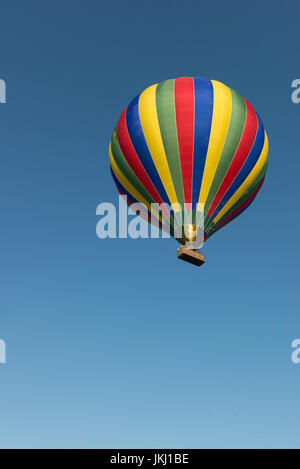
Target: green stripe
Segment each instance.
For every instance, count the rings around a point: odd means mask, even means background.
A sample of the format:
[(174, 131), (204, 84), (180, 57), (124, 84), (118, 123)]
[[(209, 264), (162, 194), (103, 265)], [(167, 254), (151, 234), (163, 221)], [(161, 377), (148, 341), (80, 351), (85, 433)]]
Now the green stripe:
[(156, 89), (156, 103), (159, 126), (166, 155), (178, 202), (180, 203), (182, 208), (184, 207), (184, 195), (179, 152), (177, 131), (175, 109), (175, 79), (167, 80), (159, 84)]
[(215, 226), (213, 221), (208, 215), (207, 218), (207, 228), (205, 225), (205, 232), (208, 239), (215, 231)]
[[(152, 197), (145, 188), (133, 171), (124, 156), (117, 139), (117, 133), (115, 128), (111, 140), (111, 150), (115, 160), (121, 172), (127, 179), (135, 189), (137, 191), (138, 191), (149, 204), (156, 204), (155, 200)], [(160, 220), (164, 223), (170, 224), (172, 231), (174, 226), (174, 217), (172, 213), (169, 220), (161, 211), (160, 213)]]
[(155, 203), (155, 201), (144, 187), (135, 174), (132, 170), (123, 154), (117, 139), (116, 129), (115, 129), (112, 136), (111, 141), (111, 147), (112, 153), (117, 164), (119, 168), (122, 173), (132, 185), (144, 198), (149, 204)]
[(204, 222), (204, 228), (206, 232), (209, 231), (210, 231), (210, 225), (214, 225), (213, 219), (209, 216), (206, 214), (205, 213)]
[(232, 108), (228, 131), (226, 137), (223, 149), (221, 155), (213, 180), (205, 205), (205, 212), (208, 211), (212, 203), (217, 192), (220, 187), (232, 161), (239, 144), (244, 129), (246, 118), (246, 105), (244, 100), (240, 94), (234, 90), (230, 88), (232, 99)]
[[(219, 224), (227, 217), (234, 212), (234, 210), (244, 202), (256, 189), (265, 175), (267, 168), (268, 162), (266, 162), (256, 179), (248, 189), (238, 200), (221, 218), (217, 223), (218, 224)], [(210, 224), (213, 224), (213, 220), (206, 216), (205, 221), (205, 227), (206, 229), (210, 229)]]
[(265, 176), (268, 164), (268, 160), (263, 167), (257, 178), (252, 184), (242, 197), (225, 213), (217, 223), (217, 225), (221, 224), (224, 219), (228, 217), (253, 194)]

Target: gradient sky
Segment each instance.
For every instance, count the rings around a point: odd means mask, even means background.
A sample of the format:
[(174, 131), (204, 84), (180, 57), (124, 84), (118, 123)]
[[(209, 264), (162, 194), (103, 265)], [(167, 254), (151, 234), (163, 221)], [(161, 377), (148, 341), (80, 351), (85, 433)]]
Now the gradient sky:
[[(114, 2), (66, 0), (1, 2), (0, 76), (7, 84), (7, 104), (0, 104), (1, 152), (0, 191), (0, 236), (0, 338), (7, 342), (7, 364), (0, 364), (0, 447), (162, 448), (300, 447), (300, 365), (291, 363), (291, 340), (300, 337), (299, 301), (299, 196), (299, 139), (300, 105), (291, 103), (291, 81), (299, 76), (299, 1), (190, 1)], [(199, 269), (176, 259), (177, 242), (173, 240), (101, 240), (96, 237), (96, 206), (103, 201), (117, 202), (118, 195), (110, 175), (107, 151), (111, 133), (121, 111), (136, 94), (153, 83), (181, 76), (200, 76), (220, 80), (243, 94), (261, 115), (270, 140), (270, 163), (265, 184), (252, 206), (242, 216), (210, 238), (202, 250), (208, 262)]]

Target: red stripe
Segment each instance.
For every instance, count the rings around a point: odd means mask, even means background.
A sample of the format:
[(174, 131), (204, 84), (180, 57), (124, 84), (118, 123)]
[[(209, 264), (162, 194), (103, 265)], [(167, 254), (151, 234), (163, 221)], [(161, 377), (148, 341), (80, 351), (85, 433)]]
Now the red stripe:
[[(131, 203), (126, 195), (122, 194), (122, 193), (118, 187), (117, 188), (117, 189), (119, 193), (126, 202), (129, 207), (134, 211), (139, 211), (141, 215), (143, 215), (150, 223), (151, 217), (148, 211), (146, 213), (140, 206), (136, 207), (136, 204), (133, 202)], [(159, 225), (154, 217), (153, 218), (154, 224), (156, 224), (159, 228)]]
[(126, 202), (127, 204), (132, 210), (136, 212), (138, 210), (150, 224), (152, 224), (156, 226), (160, 229), (166, 231), (162, 224), (160, 225), (157, 219), (154, 215), (150, 216), (149, 211), (145, 212), (139, 205), (137, 208), (135, 202), (131, 203), (126, 195), (122, 193), (118, 186), (116, 186), (119, 193)]
[(263, 178), (263, 179), (257, 188), (252, 194), (251, 196), (250, 196), (239, 206), (227, 217), (223, 220), (221, 224), (215, 226), (216, 230), (220, 229), (224, 224), (226, 224), (229, 219), (233, 217), (244, 208), (254, 199), (261, 187), (263, 183), (265, 178)]
[(193, 169), (194, 128), (194, 78), (184, 77), (175, 80), (175, 106), (177, 131), (182, 177), (185, 203), (192, 203), (192, 191)]
[[(152, 197), (157, 204), (162, 204), (163, 202), (145, 170), (134, 148), (129, 135), (126, 122), (126, 115), (127, 107), (122, 113), (119, 119), (117, 126), (117, 135), (119, 144), (123, 154), (132, 170), (148, 192)], [(169, 212), (165, 208), (161, 208), (169, 218)]]
[(209, 216), (213, 216), (212, 215), (222, 199), (238, 174), (246, 160), (249, 154), (254, 142), (257, 132), (258, 125), (258, 121), (257, 116), (251, 104), (245, 99), (246, 107), (246, 120), (245, 125), (241, 139), (238, 147), (231, 163), (226, 174), (210, 207), (208, 213)]

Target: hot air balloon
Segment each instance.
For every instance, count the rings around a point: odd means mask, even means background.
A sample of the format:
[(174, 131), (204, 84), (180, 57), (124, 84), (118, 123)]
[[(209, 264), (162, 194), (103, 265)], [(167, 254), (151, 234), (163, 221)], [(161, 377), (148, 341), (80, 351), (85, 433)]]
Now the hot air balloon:
[[(261, 119), (249, 102), (233, 89), (218, 81), (199, 77), (182, 77), (164, 81), (147, 88), (132, 100), (122, 113), (113, 132), (109, 148), (111, 172), (119, 193), (125, 196), (128, 204), (134, 209), (136, 203), (141, 203), (147, 208), (140, 215), (163, 230), (169, 229), (172, 236), (180, 242), (181, 246), (178, 250), (178, 257), (200, 266), (204, 261), (204, 257), (198, 250), (199, 232), (205, 241), (214, 233), (236, 218), (252, 203), (263, 183), (268, 163), (268, 139)], [(164, 208), (155, 217), (151, 211), (152, 204), (158, 204)]]

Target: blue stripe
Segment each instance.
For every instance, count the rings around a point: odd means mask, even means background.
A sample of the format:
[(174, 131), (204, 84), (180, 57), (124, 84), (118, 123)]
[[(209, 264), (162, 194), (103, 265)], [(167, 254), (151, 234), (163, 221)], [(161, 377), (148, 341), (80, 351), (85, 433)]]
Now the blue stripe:
[(210, 218), (214, 219), (225, 205), (238, 189), (249, 175), (252, 170), (257, 162), (261, 154), (263, 147), (265, 138), (265, 134), (263, 125), (261, 119), (257, 114), (258, 122), (258, 128), (255, 140), (252, 147), (250, 152), (244, 164), (236, 177), (226, 193)]
[[(130, 206), (132, 204), (141, 204), (141, 202), (138, 202), (124, 187), (116, 177), (111, 167), (110, 166), (111, 173), (115, 183), (122, 195), (126, 195), (128, 200), (130, 202)], [(151, 223), (151, 213), (148, 211), (146, 206), (145, 205), (144, 209), (147, 213), (148, 217), (148, 222)], [(159, 224), (159, 228), (162, 229), (162, 225), (160, 221), (153, 215), (153, 220), (154, 220)]]
[(214, 102), (213, 91), (213, 86), (210, 80), (204, 78), (196, 77), (194, 81), (195, 111), (194, 126), (194, 142), (193, 165), (192, 207), (195, 209), (199, 199), (205, 164), (209, 142), (210, 136)]
[(151, 180), (153, 184), (160, 196), (163, 202), (168, 203), (170, 206), (170, 201), (161, 180), (154, 163), (145, 138), (140, 120), (139, 113), (138, 104), (140, 95), (138, 95), (130, 104), (127, 109), (126, 116), (126, 121), (129, 134), (131, 141), (140, 160), (146, 172)]

